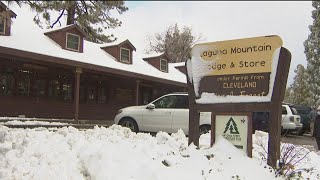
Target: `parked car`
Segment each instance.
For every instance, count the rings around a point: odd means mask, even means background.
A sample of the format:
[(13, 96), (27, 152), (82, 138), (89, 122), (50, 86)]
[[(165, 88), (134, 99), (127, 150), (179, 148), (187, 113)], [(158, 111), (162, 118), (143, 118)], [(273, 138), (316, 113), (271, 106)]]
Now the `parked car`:
[[(132, 106), (120, 109), (114, 119), (115, 123), (129, 128), (134, 132), (157, 132), (162, 131), (170, 133), (178, 132), (178, 129), (182, 129), (185, 134), (188, 134), (189, 112), (188, 93), (172, 93), (163, 96), (146, 105), (138, 106)], [(287, 105), (282, 105), (282, 128), (284, 132), (295, 130), (296, 131), (301, 129), (302, 125), (300, 122), (300, 117), (295, 109), (291, 106)], [(269, 123), (269, 112), (253, 112), (253, 134), (255, 129), (256, 130), (268, 131)], [(200, 124), (199, 126), (200, 134), (207, 133), (211, 128), (211, 112), (200, 112)]]
[[(296, 109), (291, 105), (287, 104), (283, 104), (282, 107), (282, 115), (281, 124), (282, 134), (294, 132), (301, 132), (302, 126), (300, 122), (301, 117), (299, 115)], [(269, 130), (270, 119), (269, 118), (270, 115), (269, 112), (254, 112), (252, 117), (253, 119), (253, 134), (255, 130), (258, 130), (268, 132)]]
[(268, 132), (269, 124), (270, 123), (269, 120), (269, 112), (253, 112), (252, 118), (253, 126), (252, 125), (253, 129), (253, 134), (255, 130), (258, 130)]
[[(146, 105), (138, 106), (133, 106), (121, 109), (118, 112), (114, 119), (115, 123), (129, 128), (135, 132), (141, 131), (150, 132), (156, 132), (163, 131), (169, 133), (173, 133), (178, 131), (178, 129), (182, 129), (185, 134), (188, 134), (189, 114), (189, 108), (188, 93), (172, 93), (163, 96), (157, 99)], [(200, 134), (208, 132), (211, 128), (211, 112), (200, 112)]]
[(303, 105), (293, 105), (293, 106), (297, 111), (301, 118), (301, 119), (300, 123), (301, 122), (303, 126), (298, 133), (298, 135), (302, 135), (307, 132), (310, 131), (310, 121), (311, 123), (310, 115), (309, 115), (312, 110), (313, 109), (309, 106)]
[(287, 104), (283, 104), (282, 107), (282, 124), (281, 122), (282, 128), (282, 133), (285, 134), (283, 133), (299, 132), (302, 128), (303, 125), (300, 122), (301, 118), (297, 111), (293, 106), (294, 105)]

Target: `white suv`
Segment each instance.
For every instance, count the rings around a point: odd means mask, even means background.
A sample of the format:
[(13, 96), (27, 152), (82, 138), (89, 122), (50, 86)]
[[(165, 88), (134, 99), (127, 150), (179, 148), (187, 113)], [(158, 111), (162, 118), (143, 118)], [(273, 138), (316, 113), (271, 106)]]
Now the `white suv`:
[[(118, 112), (114, 119), (115, 123), (129, 128), (135, 132), (141, 131), (150, 132), (156, 132), (163, 131), (169, 133), (174, 133), (178, 131), (178, 129), (182, 129), (185, 134), (188, 134), (189, 116), (189, 108), (188, 93), (172, 93), (163, 96), (157, 99), (146, 105), (138, 106), (133, 106), (121, 109)], [(207, 133), (211, 128), (211, 112), (200, 112), (200, 134)]]
[(299, 131), (302, 127), (303, 126), (300, 122), (301, 118), (296, 109), (292, 106), (287, 104), (283, 104), (282, 107), (282, 124), (283, 134), (285, 130), (286, 131)]

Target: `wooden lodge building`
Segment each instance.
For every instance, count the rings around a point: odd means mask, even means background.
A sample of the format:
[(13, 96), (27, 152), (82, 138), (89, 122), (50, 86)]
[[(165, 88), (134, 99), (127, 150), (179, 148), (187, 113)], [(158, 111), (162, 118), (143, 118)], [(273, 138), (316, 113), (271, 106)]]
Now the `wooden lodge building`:
[[(112, 120), (119, 109), (128, 106), (145, 104), (164, 94), (177, 91), (186, 91), (186, 81), (184, 66), (177, 67), (177, 63), (170, 63), (170, 59), (164, 54), (142, 56), (136, 53), (136, 48), (128, 39), (106, 44), (99, 44), (86, 41), (86, 33), (76, 24), (49, 30), (44, 30), (38, 27), (32, 20), (33, 16), (23, 8), (13, 12), (0, 2), (0, 13), (7, 12), (6, 18), (0, 19), (0, 117), (16, 117), (20, 116), (34, 118), (45, 118), (97, 120)], [(25, 20), (30, 15), (30, 22)]]

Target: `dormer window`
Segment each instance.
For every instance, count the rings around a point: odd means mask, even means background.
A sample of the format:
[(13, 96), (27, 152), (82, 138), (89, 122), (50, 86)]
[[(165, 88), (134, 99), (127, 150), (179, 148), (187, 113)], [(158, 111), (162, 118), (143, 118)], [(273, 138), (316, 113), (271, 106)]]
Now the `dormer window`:
[(160, 59), (160, 70), (164, 72), (168, 72), (168, 63), (166, 59)]
[(120, 61), (126, 63), (130, 63), (130, 50), (125, 48), (121, 48), (120, 53)]
[(3, 34), (4, 36), (5, 32), (5, 29), (6, 25), (5, 27), (6, 21), (6, 19), (5, 18), (1, 18), (0, 16), (0, 34)]
[(80, 36), (75, 34), (67, 33), (66, 34), (66, 49), (72, 50), (75, 51), (79, 51), (80, 47)]

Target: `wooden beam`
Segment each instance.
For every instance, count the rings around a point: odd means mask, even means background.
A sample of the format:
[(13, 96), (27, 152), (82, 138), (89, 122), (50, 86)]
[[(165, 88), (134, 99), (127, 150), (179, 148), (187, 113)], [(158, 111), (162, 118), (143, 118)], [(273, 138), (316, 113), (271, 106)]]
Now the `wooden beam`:
[(140, 85), (141, 81), (140, 80), (136, 80), (136, 97), (135, 104), (138, 105), (139, 105), (139, 99)]
[(277, 161), (280, 157), (280, 148), (281, 126), (281, 112), (282, 102), (284, 98), (284, 94), (287, 82), (287, 79), (290, 66), (291, 58), (291, 53), (286, 49), (282, 47), (280, 51), (276, 77), (273, 89), (273, 94), (271, 100), (270, 119), (269, 132), (268, 153), (268, 157), (267, 161), (268, 165), (273, 166), (271, 167), (276, 167), (277, 163)]

